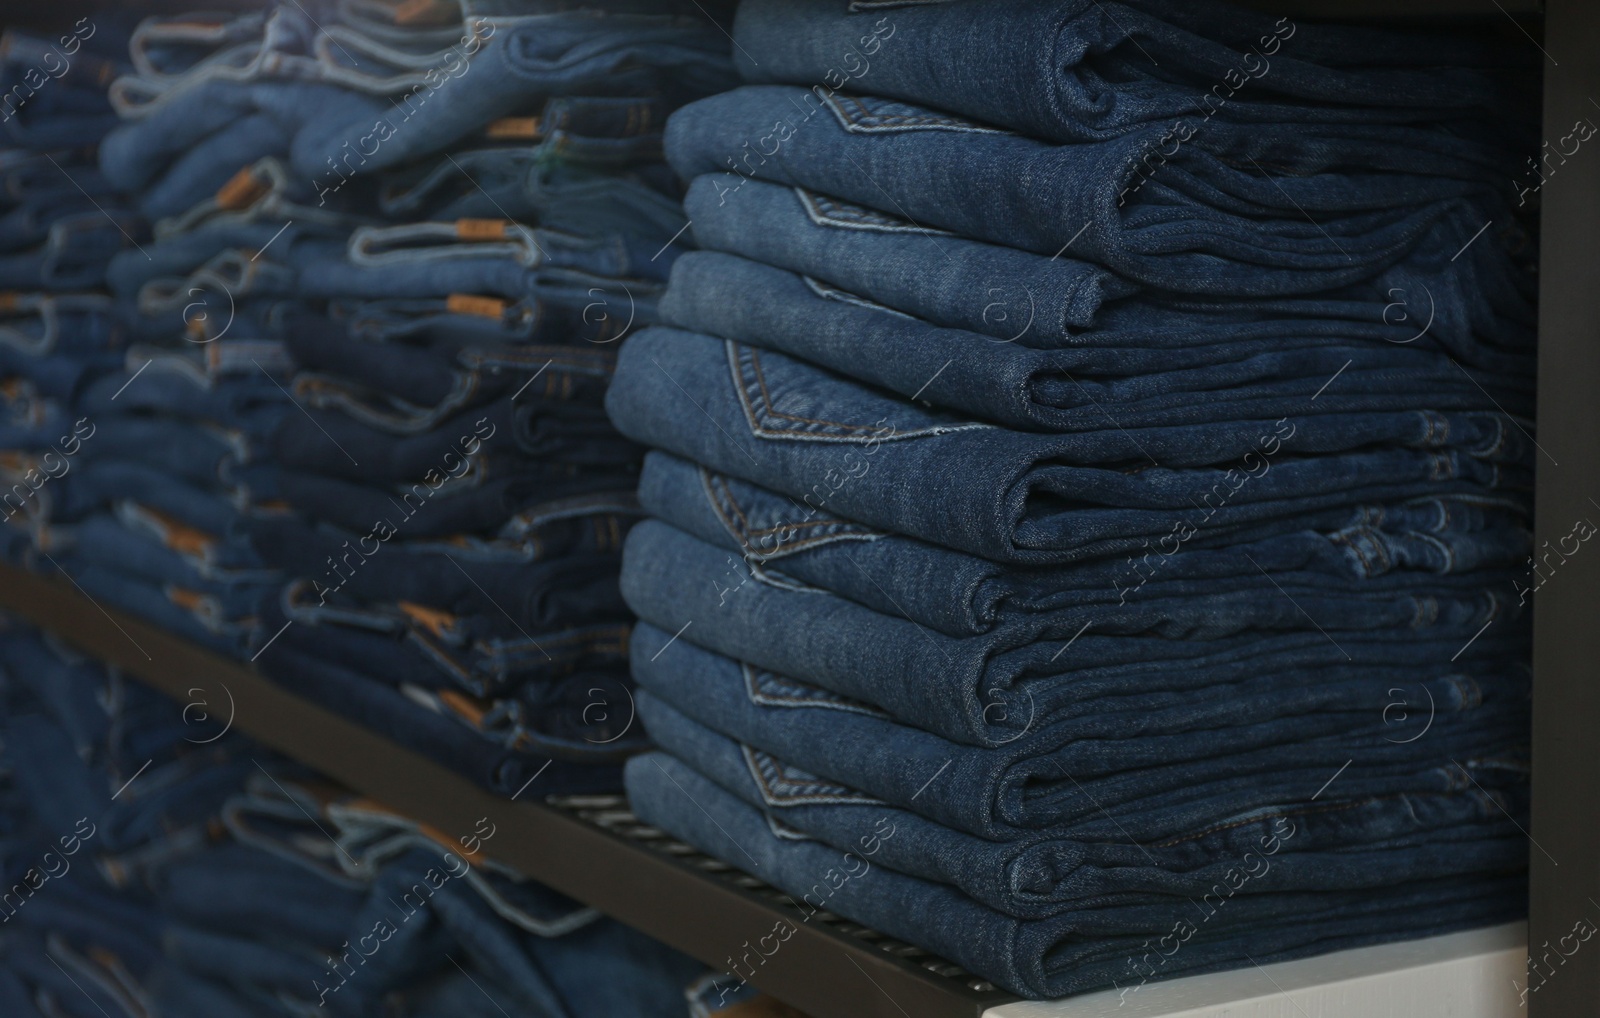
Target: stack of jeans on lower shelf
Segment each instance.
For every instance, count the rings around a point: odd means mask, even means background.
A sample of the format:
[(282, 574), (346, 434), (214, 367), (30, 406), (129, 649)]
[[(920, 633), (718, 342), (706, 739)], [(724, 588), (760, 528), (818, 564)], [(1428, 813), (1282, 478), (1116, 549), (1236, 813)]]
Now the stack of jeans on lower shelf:
[(181, 705), (78, 655), (54, 638), (0, 618), (0, 1012), (11, 1018), (245, 1018), (316, 1015), (452, 1017), (521, 1014), (560, 1016), (695, 1014), (688, 999), (707, 979), (703, 965), (528, 879), (494, 859), (500, 833), (486, 818), (467, 831), (441, 833), (361, 798), (233, 733), (225, 690), (194, 691), (199, 700)]
[[(1117, 987), (1127, 1002), (1148, 980), (1504, 921), (1523, 908), (1529, 687), (1526, 602), (1533, 384), (1531, 274), (1507, 181), (1535, 143), (1504, 126), (1534, 71), (1499, 45), (1277, 21), (1207, 4), (949, 0), (918, 5), (745, 0), (735, 22), (736, 57), (750, 85), (684, 107), (668, 124), (667, 158), (691, 184), (685, 204), (700, 250), (677, 260), (657, 326), (626, 341), (606, 405), (623, 433), (650, 445), (639, 492), (650, 519), (629, 534), (621, 586), (641, 620), (632, 639), (640, 714), (661, 751), (629, 761), (628, 792), (639, 817), (789, 892), (800, 923), (824, 909), (917, 944), (1031, 998)], [(764, 957), (728, 958), (730, 975), (750, 976)]]
[(724, 29), (693, 3), (345, 3), (287, 3), (252, 14), (148, 17), (131, 35), (131, 71), (110, 83), (109, 100), (123, 120), (100, 147), (100, 175), (152, 223), (147, 237), (113, 259), (107, 272), (117, 339), (72, 397), (87, 428), (85, 466), (56, 483), (46, 569), (59, 564), (87, 592), (224, 653), (255, 661), (272, 677), (511, 796), (617, 790), (622, 757), (643, 747), (625, 662), (631, 617), (616, 587), (622, 537), (637, 515), (638, 447), (617, 435), (601, 405), (620, 336), (651, 320), (674, 258), (686, 247), (681, 182), (662, 160), (662, 125), (673, 108), (736, 83)]

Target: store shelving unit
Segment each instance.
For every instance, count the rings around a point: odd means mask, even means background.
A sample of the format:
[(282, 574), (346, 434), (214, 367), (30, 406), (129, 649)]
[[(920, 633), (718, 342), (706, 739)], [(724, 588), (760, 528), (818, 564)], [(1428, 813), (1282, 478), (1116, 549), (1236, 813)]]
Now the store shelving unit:
[[(497, 857), (536, 878), (723, 970), (779, 918), (789, 919), (797, 930), (751, 979), (757, 986), (817, 1018), (944, 1018), (1100, 1014), (1099, 1004), (1026, 1005), (940, 958), (823, 912), (807, 923), (780, 892), (637, 821), (618, 796), (538, 802), (498, 798), (402, 746), (276, 686), (254, 671), (88, 600), (67, 581), (0, 566), (0, 605), (68, 638), (87, 651), (185, 702), (233, 703), (235, 727), (365, 794), (446, 831), (471, 829), (478, 817), (489, 816), (509, 837), (497, 838)], [(1600, 601), (1600, 550), (1570, 554), (1536, 597), (1534, 662), (1534, 793), (1530, 848), (1530, 914), (1526, 939), (1540, 955), (1583, 919), (1600, 925), (1600, 826), (1595, 791), (1600, 785), (1600, 674), (1600, 628), (1591, 617)], [(1600, 148), (1571, 157), (1542, 187), (1540, 344), (1536, 546), (1554, 546), (1580, 520), (1600, 520), (1600, 172)], [(1469, 19), (1501, 34), (1506, 45), (1537, 48), (1546, 65), (1542, 138), (1566, 136), (1575, 119), (1600, 116), (1600, 2), (1575, 0), (1243, 0), (1244, 5), (1297, 18), (1402, 21)], [(1490, 971), (1499, 983), (1521, 928), (1506, 928), (1427, 950), (1400, 945), (1351, 953), (1330, 968), (1312, 959), (1294, 977), (1337, 971), (1354, 983), (1401, 976), (1383, 958), (1426, 956), (1417, 969), (1456, 983)], [(1564, 956), (1527, 1005), (1531, 1018), (1590, 1018), (1600, 997), (1600, 946)], [(1355, 1018), (1335, 991), (1318, 1018)], [(1117, 1014), (1221, 1014), (1140, 1006)], [(1238, 1014), (1291, 1014), (1293, 1010), (1244, 1010)], [(1221, 977), (1200, 977), (1213, 995)], [(1434, 1014), (1420, 1007), (1394, 1013)]]

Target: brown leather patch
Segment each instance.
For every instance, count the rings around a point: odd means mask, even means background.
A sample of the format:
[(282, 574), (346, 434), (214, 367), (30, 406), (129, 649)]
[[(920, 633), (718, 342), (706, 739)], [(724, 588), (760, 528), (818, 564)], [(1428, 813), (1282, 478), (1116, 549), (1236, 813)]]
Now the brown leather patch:
[(484, 241), (505, 239), (508, 232), (509, 222), (505, 220), (489, 219), (473, 219), (465, 218), (456, 220), (456, 233), (459, 240)]
[(532, 117), (507, 117), (491, 122), (485, 129), (486, 137), (493, 140), (534, 140), (541, 137), (541, 121), (538, 116)]
[(507, 302), (501, 299), (469, 294), (450, 294), (446, 299), (446, 308), (449, 313), (480, 316), (495, 319), (501, 318), (507, 309)]
[(454, 15), (458, 13), (458, 8), (454, 4), (443, 3), (438, 0), (406, 0), (393, 9), (393, 18), (396, 25), (432, 24), (445, 23), (454, 19)]
[(244, 167), (217, 191), (215, 199), (220, 208), (232, 211), (247, 208), (269, 192), (270, 184), (256, 176), (252, 167)]

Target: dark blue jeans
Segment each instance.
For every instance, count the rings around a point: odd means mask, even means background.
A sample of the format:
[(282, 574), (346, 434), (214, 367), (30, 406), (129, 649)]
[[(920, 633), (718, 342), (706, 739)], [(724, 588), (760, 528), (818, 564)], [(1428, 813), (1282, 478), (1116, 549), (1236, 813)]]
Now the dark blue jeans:
[[(684, 200), (697, 244), (788, 270), (948, 328), (966, 330), (1019, 346), (1041, 348), (1159, 347), (1191, 357), (1237, 349), (1280, 350), (1279, 335), (1442, 347), (1471, 365), (1526, 376), (1533, 335), (1530, 291), (1512, 285), (1502, 291), (1463, 288), (1461, 279), (1447, 275), (1418, 290), (1402, 271), (1342, 289), (1300, 298), (1176, 298), (1155, 287), (1138, 287), (1070, 251), (1049, 256), (919, 226), (903, 217), (816, 192), (746, 179), (732, 196), (716, 173), (695, 178)], [(1207, 351), (1178, 350), (1194, 345)]]
[[(1138, 981), (1148, 970), (1162, 977), (1236, 966), (1249, 958), (1261, 963), (1504, 921), (1522, 913), (1525, 882), (1521, 875), (1480, 874), (1419, 880), (1383, 889), (1332, 894), (1289, 890), (1274, 893), (1265, 881), (1259, 893), (1231, 894), (1238, 877), (1192, 908), (1177, 898), (1157, 904), (1122, 904), (1073, 909), (1044, 920), (1022, 921), (985, 907), (956, 889), (902, 873), (864, 857), (870, 846), (844, 853), (785, 828), (774, 829), (764, 815), (676, 759), (657, 752), (630, 760), (626, 778), (633, 809), (644, 821), (734, 865), (743, 866), (795, 897), (795, 910), (755, 948), (764, 956), (775, 954), (794, 927), (822, 908), (938, 953), (1016, 993), (1035, 998), (1051, 998)], [(741, 974), (766, 962), (750, 953), (729, 963)]]
[[(1526, 644), (1527, 616), (1518, 606), (1509, 570), (1450, 595), (1421, 588), (1367, 596), (1356, 586), (1290, 594), (1283, 580), (1256, 575), (1238, 593), (1186, 593), (1166, 602), (1141, 597), (1126, 605), (1105, 604), (1015, 623), (980, 636), (953, 639), (896, 614), (880, 613), (823, 590), (746, 568), (729, 554), (655, 521), (645, 521), (629, 535), (621, 586), (630, 606), (645, 620), (670, 634), (693, 625), (683, 638), (738, 659), (878, 706), (900, 719), (960, 741), (984, 744), (1007, 741), (1052, 722), (1055, 712), (1080, 710), (1095, 689), (1116, 696), (1169, 687), (1167, 672), (1183, 673), (1186, 688), (1256, 679), (1275, 667), (1287, 686), (1298, 670), (1366, 664), (1424, 669), (1475, 665), (1480, 654), (1495, 662)], [(1473, 637), (1494, 622), (1497, 642), (1481, 648)], [(1320, 702), (1319, 711), (1338, 711), (1333, 700)]]
[[(635, 629), (632, 666), (640, 687), (716, 731), (805, 769), (979, 837), (1010, 841), (1051, 828), (1142, 840), (1165, 838), (1217, 819), (1307, 797), (1341, 768), (1339, 793), (1350, 797), (1459, 790), (1463, 778), (1453, 759), (1472, 767), (1475, 779), (1490, 786), (1527, 768), (1527, 672), (1524, 658), (1453, 672), (1445, 650), (1435, 670), (1382, 664), (1283, 671), (1264, 658), (1229, 683), (1208, 688), (1189, 686), (1187, 668), (1153, 668), (1142, 691), (1124, 683), (1103, 686), (1084, 676), (1086, 699), (1074, 709), (981, 746), (959, 743), (895, 719), (873, 705), (701, 649), (690, 641), (642, 622)], [(1404, 720), (1382, 708), (1404, 696), (1414, 705), (1433, 702), (1433, 725), (1418, 737), (1427, 719), (1419, 708)], [(1026, 723), (1026, 702), (991, 712), (989, 720)]]
[(1513, 219), (1500, 183), (1510, 171), (1505, 156), (1468, 140), (1380, 126), (1233, 125), (1216, 122), (1180, 141), (1161, 123), (1101, 142), (1054, 146), (934, 110), (872, 96), (853, 96), (782, 86), (748, 86), (690, 104), (672, 115), (666, 141), (668, 159), (683, 177), (720, 173), (719, 200), (736, 201), (738, 185), (750, 178), (816, 190), (930, 227), (1050, 256), (1070, 252), (1142, 284), (1174, 292), (1246, 298), (1307, 294), (1374, 279), (1404, 261), (1417, 289), (1458, 273), (1475, 287), (1496, 291), (1514, 287), (1518, 269), (1501, 244), (1475, 245), (1451, 262), (1486, 221)]
[[(1190, 538), (1253, 535), (1265, 526), (1324, 529), (1346, 524), (1350, 506), (1472, 494), (1520, 505), (1532, 483), (1527, 467), (1497, 461), (1511, 431), (1498, 429), (1470, 451), (1371, 447), (1334, 456), (1310, 455), (1328, 435), (1310, 426), (1301, 446), (1299, 414), (1260, 428), (1240, 423), (1239, 436), (1256, 445), (1231, 465), (1186, 470), (1139, 452), (1139, 441), (1110, 423), (1100, 432), (1049, 436), (1003, 429), (907, 402), (782, 354), (657, 326), (631, 337), (622, 350), (606, 405), (624, 435), (838, 515), (1000, 561), (1039, 564), (1131, 551), (1168, 533)], [(1164, 449), (1183, 450), (1186, 428), (1162, 429)], [(1307, 384), (1305, 407), (1311, 414), (1317, 387)], [(1178, 463), (1207, 458), (1193, 448)], [(928, 497), (931, 478), (938, 478), (939, 498)]]
[[(1490, 596), (1491, 583), (1480, 570), (1496, 577), (1524, 562), (1533, 547), (1524, 516), (1480, 499), (1422, 499), (1402, 505), (1356, 507), (1328, 530), (1292, 528), (1265, 539), (1207, 548), (1170, 534), (1123, 557), (1040, 569), (1010, 566), (805, 508), (785, 496), (658, 451), (646, 456), (639, 496), (647, 512), (738, 558), (718, 581), (723, 588), (735, 588), (747, 575), (821, 588), (888, 615), (904, 618), (950, 636), (961, 637), (1069, 618), (1096, 605), (1159, 612), (1246, 590), (1266, 589), (1268, 574), (1299, 598), (1360, 589), (1379, 597), (1401, 594), (1421, 582), (1449, 596)], [(1417, 619), (1429, 618), (1432, 608), (1423, 600)]]
[[(663, 323), (780, 352), (975, 418), (1024, 430), (1081, 431), (1129, 430), (1149, 455), (1163, 462), (1217, 462), (1243, 453), (1236, 436), (1243, 421), (1269, 422), (1289, 414), (1306, 420), (1298, 436), (1323, 452), (1374, 445), (1458, 444), (1475, 449), (1514, 427), (1496, 409), (1532, 416), (1531, 358), (1521, 359), (1522, 375), (1472, 377), (1459, 363), (1434, 350), (1358, 339), (1353, 333), (1270, 320), (1211, 330), (1229, 339), (1208, 345), (1193, 328), (1138, 332), (1127, 344), (1094, 332), (1083, 347), (1044, 351), (1010, 346), (969, 331), (939, 328), (804, 277), (730, 255), (697, 251), (680, 259), (660, 309)], [(1336, 372), (1347, 386), (1320, 391)], [(1168, 437), (1167, 427), (1182, 427), (1182, 441)], [(1526, 453), (1516, 447), (1504, 451), (1509, 459)]]
[(1512, 99), (1494, 70), (1531, 64), (1484, 41), (1444, 35), (1417, 36), (1336, 25), (1302, 24), (1220, 3), (1166, 0), (1099, 3), (1088, 0), (1029, 0), (997, 10), (977, 0), (939, 0), (922, 4), (858, 3), (843, 8), (823, 0), (745, 0), (735, 27), (735, 58), (746, 80), (846, 88), (930, 105), (1063, 143), (1115, 137), (1150, 122), (1229, 120), (1258, 124), (1415, 123), (1488, 120), (1487, 110), (1504, 117)]
[[(790, 765), (772, 755), (728, 739), (644, 692), (639, 694), (640, 715), (658, 746), (746, 803), (765, 812), (776, 825), (791, 827), (844, 852), (873, 853), (880, 864), (913, 876), (956, 887), (986, 906), (1021, 919), (1041, 919), (1076, 908), (1104, 906), (1121, 900), (1160, 901), (1165, 895), (1204, 896), (1248, 855), (1273, 872), (1274, 890), (1344, 891), (1382, 887), (1403, 881), (1518, 867), (1527, 852), (1513, 824), (1488, 797), (1472, 790), (1293, 803), (1232, 817), (1145, 845), (1041, 833), (1011, 841), (992, 841), (961, 832)], [(1502, 788), (1514, 816), (1526, 816), (1526, 787)], [(1275, 841), (1287, 852), (1262, 854)]]

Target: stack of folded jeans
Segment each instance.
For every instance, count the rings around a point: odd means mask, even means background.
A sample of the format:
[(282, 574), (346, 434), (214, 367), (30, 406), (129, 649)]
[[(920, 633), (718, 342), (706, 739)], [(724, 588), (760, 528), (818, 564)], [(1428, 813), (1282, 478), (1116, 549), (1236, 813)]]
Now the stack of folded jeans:
[(1233, 966), (1501, 921), (1523, 908), (1529, 686), (1526, 569), (1533, 446), (1532, 278), (1507, 176), (1536, 144), (1507, 126), (1535, 71), (1478, 42), (1276, 21), (1207, 4), (1073, 0), (836, 5), (825, 0), (744, 0), (733, 35), (747, 86), (685, 106), (668, 123), (667, 158), (685, 179), (697, 250), (678, 259), (655, 326), (625, 342), (606, 405), (621, 432), (651, 446), (640, 483), (647, 520), (628, 535), (621, 587), (639, 617), (631, 657), (642, 717), (661, 750), (628, 763), (629, 794), (639, 817), (791, 893), (801, 922), (823, 908), (938, 952), (1016, 993), (1042, 998)]
[(708, 977), (696, 961), (572, 901), (494, 861), (496, 827), (485, 819), (467, 832), (440, 833), (366, 801), (228, 731), (227, 707), (202, 701), (182, 706), (83, 658), (57, 640), (0, 619), (0, 729), (0, 1007), (8, 1017), (248, 1018), (278, 1015), (429, 1016), (687, 1014)]
[(99, 148), (99, 178), (127, 195), (151, 228), (101, 270), (111, 293), (96, 304), (116, 342), (72, 362), (71, 403), (84, 428), (82, 465), (55, 483), (33, 529), (31, 560), (67, 571), (84, 591), (226, 654), (257, 661), (269, 675), (510, 795), (572, 793), (620, 788), (620, 759), (645, 745), (633, 717), (625, 651), (632, 619), (616, 587), (622, 537), (635, 518), (640, 449), (614, 432), (601, 403), (621, 335), (652, 320), (673, 259), (685, 248), (681, 182), (662, 160), (662, 125), (673, 108), (736, 83), (723, 26), (730, 5), (549, 2), (343, 3), (288, 3), (249, 15), (148, 17), (131, 33), (130, 66), (97, 101), (123, 118)]
[(142, 258), (147, 227), (96, 166), (98, 145), (118, 120), (106, 96), (107, 85), (125, 66), (127, 29), (85, 18), (53, 41), (8, 30), (0, 42), (0, 76), (9, 87), (0, 111), (5, 127), (0, 162), (5, 204), (0, 277), (0, 367), (6, 411), (3, 472), (7, 559), (51, 571), (64, 568), (86, 590), (129, 608), (139, 605), (195, 637), (226, 646), (244, 646), (223, 631), (218, 599), (226, 595), (205, 571), (199, 536), (225, 508), (205, 487), (224, 449), (183, 425), (121, 416), (140, 401), (185, 412), (204, 409), (205, 396), (181, 391), (197, 369), (189, 364), (163, 364), (146, 374), (144, 390), (113, 404), (122, 386), (116, 376), (140, 336), (107, 287), (109, 269), (120, 253)]

